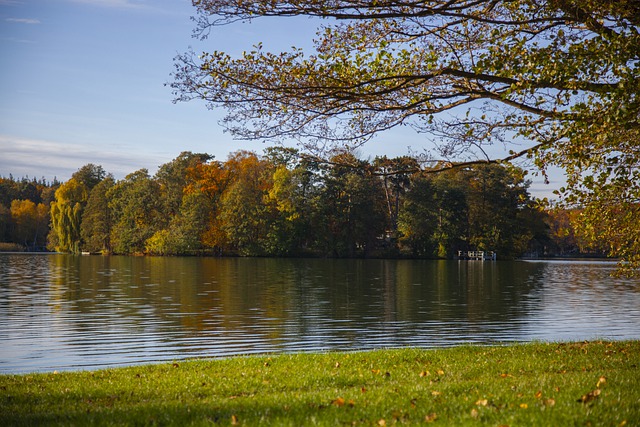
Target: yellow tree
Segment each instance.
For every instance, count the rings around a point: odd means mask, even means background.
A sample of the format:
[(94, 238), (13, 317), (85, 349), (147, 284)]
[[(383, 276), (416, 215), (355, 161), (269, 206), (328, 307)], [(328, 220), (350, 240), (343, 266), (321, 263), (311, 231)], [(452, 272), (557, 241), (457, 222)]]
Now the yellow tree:
[(55, 193), (55, 199), (51, 204), (51, 228), (49, 245), (51, 249), (61, 252), (67, 252), (78, 253), (81, 249), (81, 222), (83, 209), (87, 201), (88, 195), (87, 187), (83, 184), (71, 177), (70, 180), (62, 184)]
[(11, 215), (14, 225), (14, 234), (13, 241), (21, 243), (28, 247), (36, 248), (43, 245), (47, 232), (47, 227), (48, 211), (45, 205), (41, 203), (37, 204), (29, 200), (13, 200), (10, 209)]

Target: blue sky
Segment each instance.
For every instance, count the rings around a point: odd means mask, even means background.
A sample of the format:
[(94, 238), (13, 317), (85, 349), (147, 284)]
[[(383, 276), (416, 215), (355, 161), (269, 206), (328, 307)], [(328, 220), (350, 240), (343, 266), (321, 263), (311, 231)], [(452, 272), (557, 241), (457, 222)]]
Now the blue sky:
[[(235, 141), (218, 124), (224, 111), (210, 111), (200, 102), (172, 104), (171, 89), (164, 84), (171, 81), (174, 57), (192, 47), (196, 51), (222, 50), (238, 54), (261, 41), (267, 50), (281, 51), (293, 46), (307, 47), (315, 33), (316, 23), (307, 19), (263, 20), (217, 28), (205, 42), (192, 38), (194, 8), (189, 0), (0, 0), (0, 176), (29, 177), (66, 180), (79, 168), (88, 163), (99, 164), (119, 179), (140, 168), (147, 168), (153, 175), (158, 166), (176, 157), (183, 151), (206, 152), (223, 161), (231, 151), (249, 149), (260, 152), (266, 146), (259, 142)], [(408, 129), (398, 129), (367, 144), (361, 151), (365, 157), (385, 154), (391, 156), (406, 154), (409, 146), (416, 152), (429, 145), (424, 135), (417, 135)], [(532, 191), (545, 196), (552, 188), (535, 181)]]

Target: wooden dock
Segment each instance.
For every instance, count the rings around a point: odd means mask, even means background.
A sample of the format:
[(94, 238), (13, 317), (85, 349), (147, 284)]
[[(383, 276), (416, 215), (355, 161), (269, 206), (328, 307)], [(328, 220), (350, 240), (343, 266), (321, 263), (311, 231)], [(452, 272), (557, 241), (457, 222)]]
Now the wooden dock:
[(489, 261), (495, 261), (497, 258), (497, 253), (494, 251), (458, 251), (458, 255), (457, 259), (462, 260), (468, 260)]

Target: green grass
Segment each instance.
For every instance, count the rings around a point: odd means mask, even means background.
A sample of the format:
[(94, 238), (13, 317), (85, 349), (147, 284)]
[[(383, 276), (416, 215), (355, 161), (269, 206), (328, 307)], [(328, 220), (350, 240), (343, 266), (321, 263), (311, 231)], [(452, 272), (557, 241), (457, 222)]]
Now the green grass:
[(190, 361), (94, 371), (0, 376), (0, 425), (285, 425), (373, 426), (403, 424), (520, 426), (524, 425), (547, 426), (640, 426), (640, 341), (625, 342), (547, 343), (487, 347), (470, 346), (433, 350), (409, 349), (346, 353), (302, 354)]

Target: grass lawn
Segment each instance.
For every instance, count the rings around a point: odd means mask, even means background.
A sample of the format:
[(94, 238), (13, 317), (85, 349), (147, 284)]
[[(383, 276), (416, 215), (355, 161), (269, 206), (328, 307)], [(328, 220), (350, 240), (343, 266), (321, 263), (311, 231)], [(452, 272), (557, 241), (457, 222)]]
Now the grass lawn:
[(403, 424), (521, 426), (640, 426), (640, 341), (625, 342), (546, 343), (500, 346), (466, 346), (437, 350), (407, 349), (344, 353), (300, 354), (187, 361), (104, 370), (0, 376), (0, 425), (273, 425), (387, 426)]

